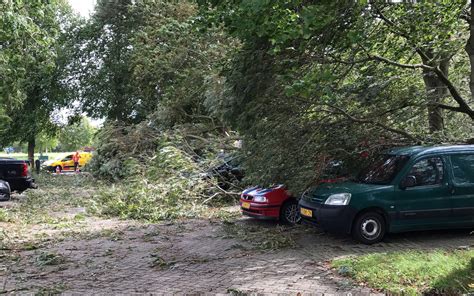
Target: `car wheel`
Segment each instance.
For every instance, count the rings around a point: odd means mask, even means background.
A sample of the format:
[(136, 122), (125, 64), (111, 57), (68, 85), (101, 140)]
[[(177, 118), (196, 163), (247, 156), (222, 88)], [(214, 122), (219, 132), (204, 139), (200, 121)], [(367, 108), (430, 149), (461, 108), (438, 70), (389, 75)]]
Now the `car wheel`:
[(10, 193), (5, 192), (1, 192), (3, 193), (0, 193), (0, 201), (8, 201), (12, 198), (11, 197)]
[(281, 209), (280, 216), (280, 221), (286, 224), (296, 224), (300, 222), (301, 221), (301, 217), (298, 210), (298, 202), (295, 200), (291, 200), (283, 204)]
[(57, 165), (59, 166), (57, 166), (54, 168), (54, 172), (58, 172), (56, 171), (62, 172), (62, 170), (61, 166)]
[(11, 195), (8, 193), (4, 193), (6, 194), (1, 194), (0, 197), (0, 201), (9, 201), (11, 199)]
[(358, 216), (353, 226), (352, 233), (354, 239), (365, 244), (373, 244), (381, 241), (385, 234), (386, 228), (384, 218), (379, 214), (375, 212), (368, 212)]
[(8, 182), (0, 181), (6, 186), (3, 186), (0, 192), (0, 201), (9, 201), (11, 198), (11, 191), (10, 186)]

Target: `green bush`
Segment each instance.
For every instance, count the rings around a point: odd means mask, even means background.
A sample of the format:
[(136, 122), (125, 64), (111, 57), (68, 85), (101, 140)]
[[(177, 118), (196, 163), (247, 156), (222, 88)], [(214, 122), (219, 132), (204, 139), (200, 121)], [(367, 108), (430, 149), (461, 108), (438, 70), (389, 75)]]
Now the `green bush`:
[(94, 160), (90, 167), (93, 174), (100, 178), (109, 180), (110, 186), (103, 187), (94, 197), (89, 206), (90, 210), (101, 215), (119, 217), (125, 219), (135, 219), (153, 222), (163, 220), (187, 217), (196, 217), (206, 213), (208, 208), (203, 202), (212, 195), (214, 200), (233, 200), (225, 196), (224, 192), (216, 187), (217, 181), (212, 179), (203, 178), (202, 174), (212, 166), (216, 152), (209, 148), (199, 156), (195, 151), (181, 136), (182, 131), (172, 132), (159, 132), (148, 126), (137, 125), (134, 129), (129, 127), (125, 128), (114, 126), (105, 127), (101, 134), (105, 134), (100, 139)]

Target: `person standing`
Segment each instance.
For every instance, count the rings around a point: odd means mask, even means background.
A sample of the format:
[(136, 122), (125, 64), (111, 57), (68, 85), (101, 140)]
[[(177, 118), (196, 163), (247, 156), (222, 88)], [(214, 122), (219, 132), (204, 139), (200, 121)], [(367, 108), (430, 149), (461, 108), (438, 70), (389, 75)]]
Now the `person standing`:
[(74, 171), (77, 172), (78, 172), (79, 166), (79, 161), (81, 157), (78, 151), (76, 151), (75, 155), (74, 153), (72, 160), (73, 158), (74, 166)]

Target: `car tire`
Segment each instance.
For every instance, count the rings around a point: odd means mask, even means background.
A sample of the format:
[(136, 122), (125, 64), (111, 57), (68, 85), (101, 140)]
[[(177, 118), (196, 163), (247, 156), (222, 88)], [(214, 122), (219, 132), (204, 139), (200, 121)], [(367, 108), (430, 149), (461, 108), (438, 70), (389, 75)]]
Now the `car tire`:
[(62, 167), (58, 165), (55, 167), (54, 166), (54, 171), (52, 172), (56, 172), (58, 169), (59, 167), (59, 172), (62, 172)]
[(298, 203), (296, 200), (292, 199), (283, 204), (280, 211), (280, 222), (291, 225), (295, 224), (300, 223), (301, 219), (301, 217), (298, 210)]
[(0, 201), (9, 201), (11, 198), (11, 194), (7, 193), (9, 194), (6, 193), (5, 194), (1, 194), (0, 197)]
[(385, 221), (383, 217), (379, 213), (375, 212), (367, 212), (357, 217), (353, 225), (352, 234), (353, 238), (358, 241), (362, 243), (370, 245), (381, 241), (385, 235), (386, 229)]
[(5, 202), (10, 200), (11, 199), (11, 195), (9, 194), (0, 194), (0, 202)]
[(11, 190), (10, 186), (8, 182), (4, 182), (2, 180), (2, 183), (5, 183), (6, 187), (7, 185), (7, 190), (1, 190), (4, 192), (1, 192), (0, 197), (0, 201), (9, 201), (11, 198)]

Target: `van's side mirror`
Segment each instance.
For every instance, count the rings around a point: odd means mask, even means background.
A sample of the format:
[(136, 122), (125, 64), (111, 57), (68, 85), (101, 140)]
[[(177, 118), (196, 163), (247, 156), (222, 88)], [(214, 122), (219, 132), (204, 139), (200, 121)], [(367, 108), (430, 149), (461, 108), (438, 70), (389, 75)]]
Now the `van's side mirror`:
[(416, 177), (412, 175), (408, 175), (400, 184), (400, 188), (404, 190), (405, 189), (407, 188), (416, 186), (417, 182)]

